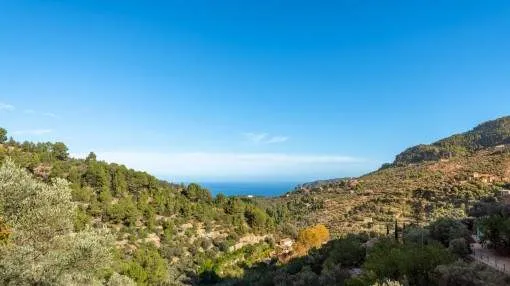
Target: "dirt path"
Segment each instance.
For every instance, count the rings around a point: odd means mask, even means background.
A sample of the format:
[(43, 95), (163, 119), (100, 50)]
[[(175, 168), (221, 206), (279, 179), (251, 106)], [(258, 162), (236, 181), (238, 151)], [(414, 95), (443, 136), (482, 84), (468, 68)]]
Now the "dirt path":
[(472, 244), (471, 245), (473, 252), (471, 255), (474, 259), (489, 266), (494, 269), (504, 273), (510, 275), (510, 257), (502, 256), (499, 255), (490, 249), (485, 248), (477, 242)]

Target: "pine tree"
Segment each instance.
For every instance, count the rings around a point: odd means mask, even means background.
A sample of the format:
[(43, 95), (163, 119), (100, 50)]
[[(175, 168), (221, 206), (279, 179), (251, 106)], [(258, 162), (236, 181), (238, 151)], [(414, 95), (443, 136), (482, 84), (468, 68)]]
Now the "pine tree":
[(394, 231), (395, 241), (399, 242), (397, 241), (399, 241), (398, 225), (397, 219), (396, 221), (395, 219)]

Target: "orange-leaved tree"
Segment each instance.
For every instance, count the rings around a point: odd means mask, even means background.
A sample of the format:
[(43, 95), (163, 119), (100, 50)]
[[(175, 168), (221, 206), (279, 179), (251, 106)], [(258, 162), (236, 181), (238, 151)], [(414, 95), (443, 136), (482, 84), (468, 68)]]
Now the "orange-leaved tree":
[(306, 254), (310, 248), (317, 248), (330, 239), (330, 234), (328, 230), (325, 225), (321, 224), (316, 225), (311, 227), (305, 228), (300, 231), (298, 235), (297, 242), (294, 248), (296, 254), (300, 256)]

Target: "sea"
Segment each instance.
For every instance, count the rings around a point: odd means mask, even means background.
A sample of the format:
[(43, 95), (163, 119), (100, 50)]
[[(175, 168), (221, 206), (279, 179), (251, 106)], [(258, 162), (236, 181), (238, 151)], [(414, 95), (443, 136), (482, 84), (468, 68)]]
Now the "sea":
[(220, 193), (221, 193), (227, 196), (252, 196), (275, 197), (283, 195), (288, 192), (294, 190), (295, 187), (301, 183), (297, 182), (204, 182), (200, 184), (208, 189), (214, 197), (215, 196)]

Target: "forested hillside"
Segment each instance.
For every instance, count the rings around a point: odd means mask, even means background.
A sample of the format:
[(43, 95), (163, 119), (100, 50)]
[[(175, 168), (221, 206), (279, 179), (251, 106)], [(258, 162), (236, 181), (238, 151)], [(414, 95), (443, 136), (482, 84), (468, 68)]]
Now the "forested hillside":
[[(274, 239), (297, 234), (297, 229), (288, 223), (293, 205), (269, 204), (262, 205), (266, 201), (257, 201), (246, 198), (218, 196), (213, 198), (208, 190), (196, 184), (183, 185), (175, 184), (160, 180), (144, 172), (132, 170), (122, 165), (107, 163), (99, 160), (93, 152), (84, 159), (70, 158), (65, 144), (61, 142), (48, 143), (17, 142), (11, 138), (7, 141), (6, 130), (0, 129), (0, 160), (3, 162), (9, 158), (15, 165), (28, 171), (38, 182), (50, 184), (57, 179), (64, 179), (69, 182), (70, 196), (75, 205), (72, 215), (65, 214), (73, 223), (73, 231), (79, 232), (91, 229), (106, 229), (115, 241), (113, 271), (129, 277), (140, 285), (149, 285), (195, 283), (200, 281), (200, 270), (207, 261), (219, 258), (234, 250), (244, 251), (246, 247), (254, 245), (267, 250), (255, 258), (250, 256), (245, 259), (267, 259), (274, 246)], [(231, 267), (233, 272), (237, 271), (235, 267)], [(299, 208), (298, 201), (294, 207)]]
[[(386, 165), (372, 173), (356, 178), (325, 180), (299, 186), (295, 191), (278, 198), (255, 198), (227, 197), (220, 194), (213, 198), (208, 190), (197, 184), (173, 184), (125, 166), (102, 161), (92, 152), (84, 159), (70, 158), (65, 143), (45, 143), (19, 142), (7, 138), (7, 132), (0, 128), (0, 208), (0, 284), (20, 285), (169, 285), (198, 284), (247, 285), (383, 285), (387, 283), (415, 285), (454, 285), (447, 281), (466, 281), (475, 285), (507, 285), (509, 279), (485, 267), (470, 264), (468, 244), (471, 236), (465, 217), (478, 217), (478, 228), (487, 230), (485, 240), (502, 252), (509, 251), (508, 233), (508, 213), (500, 198), (500, 189), (510, 187), (509, 117), (482, 124), (469, 132), (444, 139), (425, 148), (435, 149), (432, 156), (412, 148), (397, 156), (395, 163)], [(466, 272), (475, 276), (466, 278)]]
[(449, 159), (453, 157), (470, 155), (477, 151), (487, 148), (506, 144), (510, 144), (510, 115), (496, 120), (486, 122), (479, 125), (472, 130), (464, 133), (454, 135), (436, 142), (429, 145), (420, 145), (412, 147), (397, 155), (393, 164), (398, 166), (427, 161), (436, 161), (440, 159)]
[(15, 166), (11, 160), (6, 160), (0, 168), (0, 204), (1, 208), (0, 231), (0, 284), (5, 285), (96, 285), (105, 283), (109, 285), (133, 285), (132, 280), (115, 272), (113, 268), (113, 260), (114, 240), (107, 230), (102, 228), (84, 228), (80, 230), (73, 229), (73, 217), (77, 206), (71, 200), (71, 192), (66, 181), (61, 179), (55, 180), (49, 185), (39, 181), (25, 171)]

